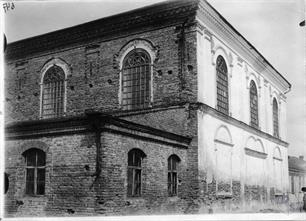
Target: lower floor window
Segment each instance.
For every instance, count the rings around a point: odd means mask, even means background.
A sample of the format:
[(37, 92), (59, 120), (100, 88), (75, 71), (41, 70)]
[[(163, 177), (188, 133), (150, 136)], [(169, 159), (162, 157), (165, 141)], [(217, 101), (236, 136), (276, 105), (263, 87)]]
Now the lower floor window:
[(41, 150), (33, 148), (28, 150), (23, 154), (25, 158), (26, 164), (26, 186), (25, 193), (29, 195), (43, 195), (45, 192), (45, 153)]
[(176, 196), (177, 194), (177, 190), (178, 184), (177, 180), (178, 180), (177, 172), (178, 162), (180, 161), (179, 157), (175, 155), (171, 155), (168, 159), (168, 195), (171, 196)]
[(128, 159), (127, 178), (128, 184), (127, 195), (130, 196), (136, 197), (141, 195), (141, 191), (142, 171), (142, 162), (145, 155), (141, 150), (137, 149), (132, 149), (128, 154)]

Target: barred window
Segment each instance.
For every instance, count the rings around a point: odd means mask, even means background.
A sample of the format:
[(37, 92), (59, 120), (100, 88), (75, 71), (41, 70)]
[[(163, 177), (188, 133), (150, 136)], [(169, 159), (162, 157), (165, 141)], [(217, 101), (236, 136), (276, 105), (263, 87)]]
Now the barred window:
[(56, 65), (50, 67), (46, 72), (43, 79), (42, 92), (42, 117), (45, 118), (61, 117), (64, 113), (64, 106), (65, 84), (65, 74), (62, 68)]
[(278, 105), (276, 100), (274, 97), (273, 102), (273, 135), (277, 137), (279, 137), (279, 126), (278, 111)]
[(258, 127), (258, 100), (257, 89), (254, 81), (252, 80), (250, 83), (250, 125), (254, 127)]
[(227, 66), (225, 61), (223, 57), (218, 55), (216, 64), (217, 80), (217, 110), (223, 113), (228, 115), (229, 111), (229, 106), (228, 87), (228, 79)]
[(179, 157), (175, 155), (171, 155), (168, 159), (168, 195), (171, 196), (176, 196), (178, 192), (178, 185), (177, 187), (178, 181), (178, 174), (177, 170), (178, 168), (178, 164), (180, 161)]
[(150, 93), (151, 71), (151, 64), (150, 66), (151, 60), (149, 54), (145, 50), (141, 49), (135, 49), (127, 54), (123, 62), (122, 75), (122, 102), (123, 108), (127, 110), (145, 108), (149, 106), (150, 102)]
[(137, 149), (132, 149), (128, 154), (128, 163), (127, 176), (128, 186), (127, 195), (132, 197), (141, 196), (141, 186), (142, 166), (142, 161), (145, 156), (145, 155), (141, 150)]
[(45, 153), (44, 151), (34, 148), (24, 151), (23, 155), (25, 159), (26, 165), (26, 188), (25, 193), (29, 195), (43, 195), (45, 192), (45, 162), (46, 158)]

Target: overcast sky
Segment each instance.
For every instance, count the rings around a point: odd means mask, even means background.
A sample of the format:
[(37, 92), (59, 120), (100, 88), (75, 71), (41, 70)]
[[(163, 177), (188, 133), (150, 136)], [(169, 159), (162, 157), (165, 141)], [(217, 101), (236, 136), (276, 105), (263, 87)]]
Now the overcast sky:
[[(306, 84), (305, 61), (305, 28), (300, 27), (299, 23), (305, 19), (304, 4), (304, 0), (208, 0), (235, 28), (259, 50), (267, 59), (292, 85), (292, 90), (287, 96), (287, 119), (288, 141), (290, 143), (289, 154), (298, 156), (302, 154), (306, 157)], [(75, 25), (96, 19), (151, 4), (162, 0), (116, 0), (108, 1), (105, 0), (101, 1), (25, 1), (19, 2), (14, 1), (15, 8), (5, 13), (5, 33), (9, 42), (11, 42), (63, 28)]]

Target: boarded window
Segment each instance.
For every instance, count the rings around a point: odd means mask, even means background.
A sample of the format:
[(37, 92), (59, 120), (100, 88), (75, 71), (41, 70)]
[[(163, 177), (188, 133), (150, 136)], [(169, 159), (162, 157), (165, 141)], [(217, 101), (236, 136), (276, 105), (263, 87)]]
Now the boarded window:
[(258, 100), (257, 89), (254, 81), (251, 81), (250, 84), (250, 125), (253, 127), (258, 127)]
[(63, 69), (56, 65), (54, 65), (46, 71), (45, 76), (44, 74), (42, 93), (42, 117), (45, 118), (61, 117), (64, 113), (64, 106), (65, 84), (65, 74), (63, 70)]
[(217, 82), (217, 110), (223, 113), (228, 115), (229, 111), (229, 105), (228, 86), (228, 79), (227, 66), (225, 61), (223, 57), (218, 55), (216, 64)]
[(142, 151), (137, 149), (134, 149), (128, 152), (128, 159), (127, 178), (128, 184), (127, 195), (135, 197), (136, 196), (141, 196), (142, 170), (142, 161), (145, 156), (145, 155)]
[(171, 196), (176, 196), (178, 193), (178, 164), (180, 161), (179, 157), (175, 155), (173, 155), (168, 158), (168, 195)]
[(98, 74), (99, 70), (99, 52), (97, 51), (87, 51), (86, 54), (85, 72), (85, 77), (87, 78), (94, 75)]
[(278, 105), (276, 100), (274, 97), (273, 102), (273, 134), (275, 137), (279, 137), (279, 126), (278, 111)]
[(26, 167), (26, 188), (25, 193), (29, 195), (43, 195), (45, 192), (45, 153), (42, 151), (38, 149), (33, 148), (26, 151), (23, 155), (25, 157)]
[(135, 109), (139, 109), (148, 107), (150, 103), (150, 93), (151, 71), (151, 67), (150, 63), (151, 63), (149, 54), (145, 51), (141, 49), (134, 49), (126, 56), (123, 62), (122, 75), (122, 105), (124, 109), (128, 110)]

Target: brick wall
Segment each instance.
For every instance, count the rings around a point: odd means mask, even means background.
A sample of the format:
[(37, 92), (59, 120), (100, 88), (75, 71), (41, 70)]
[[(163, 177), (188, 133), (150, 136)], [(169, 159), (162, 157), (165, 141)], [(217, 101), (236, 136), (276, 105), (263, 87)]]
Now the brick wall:
[[(106, 214), (104, 215), (135, 214), (147, 214), (181, 212), (188, 212), (190, 207), (190, 188), (187, 150), (164, 144), (111, 133), (104, 131), (101, 135), (101, 173), (99, 177), (94, 176), (96, 164), (96, 149), (94, 134), (72, 135), (16, 141), (6, 141), (6, 166), (5, 170), (9, 175), (10, 186), (8, 192), (5, 196), (5, 206), (6, 216), (61, 216)], [(46, 175), (45, 196), (29, 196), (25, 194), (25, 161), (22, 153), (28, 149), (36, 147), (46, 152)], [(127, 159), (128, 151), (134, 148), (138, 148), (146, 154), (142, 166), (142, 197), (127, 197)], [(177, 197), (168, 197), (167, 186), (167, 163), (168, 157), (175, 153), (180, 159), (178, 174), (179, 185)]]
[[(6, 121), (39, 119), (40, 99), (40, 91), (41, 71), (45, 63), (55, 58), (59, 58), (66, 62), (70, 68), (71, 74), (67, 78), (67, 115), (75, 115), (83, 113), (85, 109), (94, 109), (102, 111), (114, 111), (119, 109), (119, 70), (114, 63), (114, 57), (126, 43), (134, 39), (144, 39), (150, 42), (159, 49), (157, 60), (154, 62), (153, 73), (153, 106), (168, 105), (186, 100), (196, 96), (196, 69), (190, 67), (196, 67), (195, 46), (195, 36), (194, 27), (188, 27), (189, 33), (186, 34), (186, 44), (183, 49), (184, 55), (184, 61), (179, 56), (178, 32), (175, 26), (142, 33), (139, 29), (137, 34), (133, 33), (126, 34), (126, 37), (116, 38), (109, 40), (90, 42), (82, 42), (69, 48), (59, 48), (55, 50), (38, 54), (18, 60), (8, 60), (6, 67), (6, 77), (5, 75), (6, 88), (5, 99)], [(87, 45), (92, 45), (94, 42), (95, 48), (88, 49)], [(186, 82), (183, 91), (181, 87), (182, 81)], [(179, 71), (183, 61), (183, 66), (183, 73)], [(188, 96), (183, 96), (184, 92), (188, 92)]]
[[(92, 185), (94, 179), (91, 175), (95, 170), (95, 155), (96, 149), (91, 134), (85, 134), (83, 135), (78, 135), (55, 137), (35, 139), (31, 140), (9, 141), (6, 142), (6, 155), (5, 170), (9, 175), (9, 182), (10, 184), (8, 192), (5, 196), (5, 210), (8, 216), (34, 216), (57, 215), (67, 215), (76, 210), (82, 213), (92, 213), (95, 193)], [(29, 196), (25, 194), (25, 160), (21, 153), (30, 148), (38, 148), (46, 152), (46, 162), (45, 195), (41, 196)], [(85, 165), (88, 165), (89, 170), (86, 170)]]

